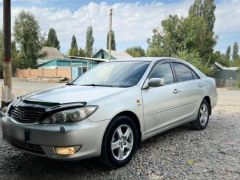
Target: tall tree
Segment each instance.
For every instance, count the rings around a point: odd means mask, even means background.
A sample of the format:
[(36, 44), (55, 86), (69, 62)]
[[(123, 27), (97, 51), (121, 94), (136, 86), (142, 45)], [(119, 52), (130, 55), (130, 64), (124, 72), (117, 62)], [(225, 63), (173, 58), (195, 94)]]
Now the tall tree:
[(226, 52), (226, 54), (225, 55), (228, 60), (230, 60), (231, 48), (231, 46), (228, 46)]
[(85, 57), (85, 52), (83, 48), (80, 48), (78, 54), (80, 57)]
[(159, 56), (163, 56), (164, 52), (163, 45), (163, 37), (160, 33), (158, 29), (153, 29), (153, 33), (152, 37), (147, 39), (148, 47), (147, 52), (147, 56), (155, 57)]
[(233, 51), (232, 58), (234, 61), (237, 60), (238, 56), (239, 47), (237, 42), (235, 42), (233, 46)]
[[(116, 50), (116, 45), (114, 31), (111, 31), (111, 50)], [(109, 49), (109, 33), (108, 31), (107, 38), (107, 49)]]
[(204, 0), (203, 5), (203, 16), (207, 24), (209, 30), (212, 31), (213, 31), (215, 20), (216, 19), (215, 16), (215, 12), (216, 6), (214, 0)]
[(72, 36), (71, 47), (69, 51), (69, 55), (72, 56), (77, 56), (78, 54), (78, 48), (77, 41), (75, 35)]
[(54, 47), (58, 49), (58, 50), (60, 49), (60, 45), (59, 41), (57, 37), (57, 34), (54, 28), (50, 28), (48, 33), (48, 37), (46, 42), (46, 46), (49, 47)]
[(38, 23), (38, 22), (33, 15), (34, 14), (28, 13), (30, 12), (21, 11), (19, 15), (16, 18), (13, 30), (15, 32), (13, 32), (17, 46), (20, 48), (20, 53), (21, 67), (19, 68), (35, 68), (37, 63), (36, 64), (37, 57), (38, 59), (40, 48), (41, 50), (40, 35), (40, 29)]
[(203, 16), (203, 9), (204, 9), (203, 5), (202, 0), (195, 0), (193, 6), (192, 4), (189, 10), (189, 15), (192, 16)]
[(87, 29), (86, 38), (86, 42), (85, 53), (86, 57), (92, 57), (93, 45), (94, 44), (93, 31), (92, 26), (89, 26)]
[(137, 47), (132, 47), (127, 49), (126, 52), (132, 56), (135, 57), (144, 57), (145, 55), (145, 50), (139, 46), (135, 46)]

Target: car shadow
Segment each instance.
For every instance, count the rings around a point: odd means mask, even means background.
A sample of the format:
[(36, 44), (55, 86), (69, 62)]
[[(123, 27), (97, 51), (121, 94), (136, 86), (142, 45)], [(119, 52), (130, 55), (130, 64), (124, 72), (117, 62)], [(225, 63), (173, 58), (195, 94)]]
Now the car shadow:
[[(15, 148), (9, 147), (11, 152), (4, 155), (0, 166), (5, 170), (4, 174), (11, 176), (13, 174), (19, 178), (16, 179), (31, 179), (34, 177), (38, 179), (45, 178), (49, 179), (54, 178), (54, 179), (61, 178), (67, 179), (74, 178), (77, 176), (86, 176), (90, 178), (96, 177), (96, 176), (108, 173), (114, 169), (109, 169), (99, 162), (97, 158), (90, 159), (78, 161), (62, 161), (47, 159), (49, 158), (40, 157), (17, 151)], [(167, 131), (153, 137), (143, 142), (139, 149), (140, 151), (144, 151), (144, 147), (148, 147), (156, 143), (160, 143), (162, 141), (167, 141), (167, 137), (175, 136), (176, 134), (180, 134), (187, 131), (191, 131), (187, 124), (179, 127)], [(131, 166), (131, 162), (130, 164), (125, 167)], [(0, 169), (0, 171), (0, 176), (2, 173)], [(138, 156), (138, 153), (135, 155)]]

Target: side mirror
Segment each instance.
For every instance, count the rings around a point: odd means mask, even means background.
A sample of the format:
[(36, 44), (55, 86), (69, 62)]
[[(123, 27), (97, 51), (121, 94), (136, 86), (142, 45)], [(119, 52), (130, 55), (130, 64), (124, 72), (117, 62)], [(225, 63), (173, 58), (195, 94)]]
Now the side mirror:
[(152, 78), (148, 80), (148, 87), (159, 87), (164, 85), (164, 79), (162, 78)]

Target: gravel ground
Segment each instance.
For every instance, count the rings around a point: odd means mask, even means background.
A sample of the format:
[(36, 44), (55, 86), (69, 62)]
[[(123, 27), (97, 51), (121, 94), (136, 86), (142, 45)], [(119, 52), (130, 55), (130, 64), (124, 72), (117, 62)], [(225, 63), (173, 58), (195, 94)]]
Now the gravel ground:
[[(0, 179), (79, 179), (195, 179), (240, 179), (240, 91), (234, 90), (219, 89), (219, 100), (218, 105), (215, 109), (210, 119), (209, 126), (203, 131), (194, 131), (186, 126), (182, 126), (156, 136), (144, 142), (134, 157), (130, 164), (122, 168), (114, 170), (110, 170), (104, 167), (94, 159), (85, 160), (83, 161), (67, 162), (55, 161), (44, 158), (34, 156), (23, 153), (11, 147), (1, 140), (0, 141)], [(0, 131), (0, 139), (3, 137)]]

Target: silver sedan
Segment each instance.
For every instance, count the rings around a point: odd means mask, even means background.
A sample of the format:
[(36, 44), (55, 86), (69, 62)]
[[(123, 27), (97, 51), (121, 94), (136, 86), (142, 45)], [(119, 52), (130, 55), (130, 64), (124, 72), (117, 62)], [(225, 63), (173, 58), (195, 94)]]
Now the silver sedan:
[(143, 58), (141, 59), (114, 61), (100, 64), (72, 82), (64, 86), (33, 93), (28, 95), (16, 98), (9, 106), (6, 115), (2, 120), (3, 138), (12, 145), (24, 151), (37, 155), (47, 157), (54, 159), (66, 160), (81, 159), (93, 157), (99, 157), (107, 165), (113, 167), (119, 167), (124, 165), (130, 161), (141, 142), (155, 135), (167, 130), (183, 124), (188, 123), (196, 130), (202, 130), (206, 128), (213, 108), (217, 102), (217, 96), (215, 80), (206, 76), (196, 68), (190, 64), (181, 60), (170, 58)]

